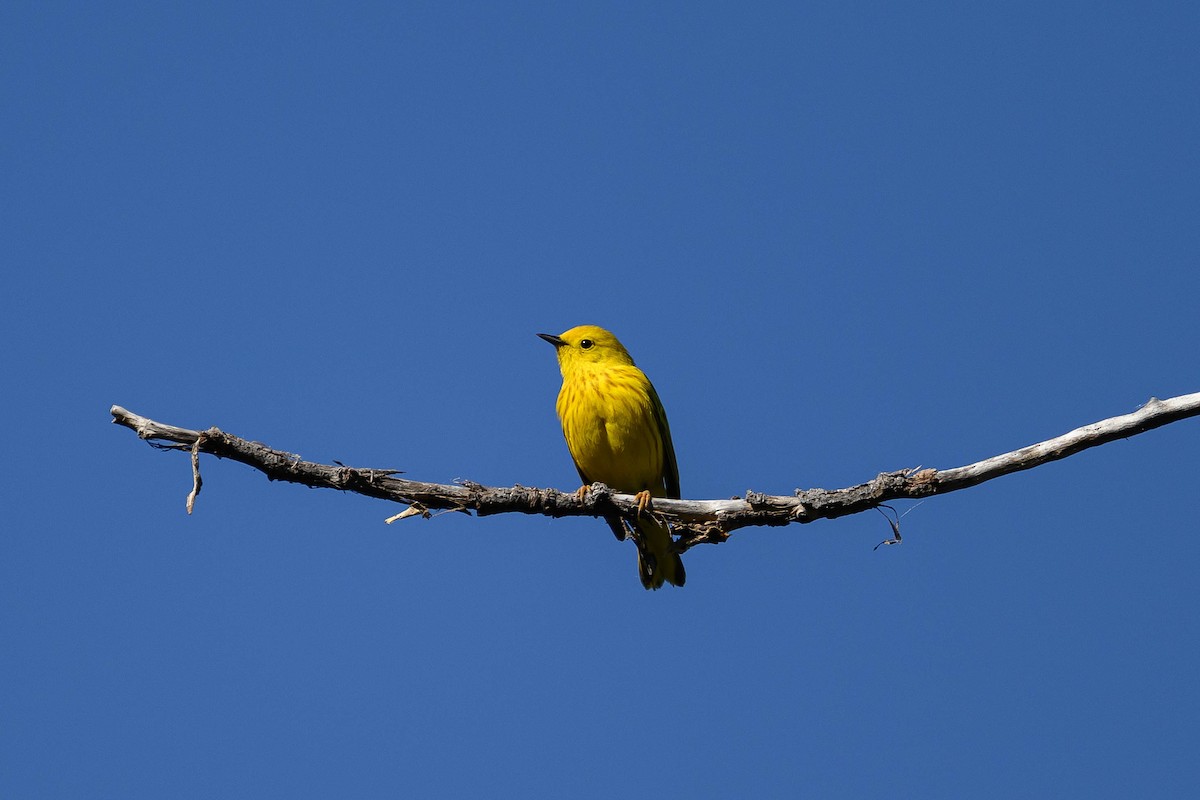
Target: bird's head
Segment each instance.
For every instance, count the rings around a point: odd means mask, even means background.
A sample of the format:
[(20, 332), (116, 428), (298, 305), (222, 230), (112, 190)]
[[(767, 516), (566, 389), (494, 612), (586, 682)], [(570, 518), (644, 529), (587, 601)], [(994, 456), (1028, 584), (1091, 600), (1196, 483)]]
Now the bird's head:
[(594, 325), (583, 325), (572, 328), (560, 335), (536, 334), (555, 346), (560, 367), (564, 375), (571, 369), (588, 366), (634, 365), (632, 358), (620, 342), (611, 332)]

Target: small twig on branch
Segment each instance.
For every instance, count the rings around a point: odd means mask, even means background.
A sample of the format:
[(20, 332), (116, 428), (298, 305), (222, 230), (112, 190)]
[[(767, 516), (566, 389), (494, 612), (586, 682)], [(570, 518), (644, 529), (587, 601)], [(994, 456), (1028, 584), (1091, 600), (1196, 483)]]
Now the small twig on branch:
[(202, 480), (199, 468), (199, 455), (200, 447), (205, 437), (201, 432), (196, 438), (190, 450), (191, 456), (191, 463), (193, 474), (193, 487), (186, 500), (186, 508), (188, 515), (192, 514), (195, 501), (202, 488)]
[[(880, 546), (889, 545), (896, 545), (902, 543), (902, 539), (900, 531), (900, 519), (902, 515), (898, 514), (893, 507), (885, 503), (876, 506), (876, 510), (880, 512), (887, 521), (893, 533), (892, 537), (878, 543), (872, 550), (878, 550)], [(884, 509), (887, 509), (893, 513), (890, 517)]]
[[(751, 526), (781, 526), (858, 513), (895, 499), (916, 499), (963, 489), (1009, 473), (1032, 468), (1120, 438), (1129, 437), (1179, 420), (1200, 415), (1200, 392), (1163, 400), (1153, 398), (1137, 411), (1084, 426), (1054, 438), (961, 467), (944, 470), (910, 469), (882, 473), (866, 483), (838, 490), (811, 489), (797, 490), (794, 496), (767, 495), (749, 491), (744, 496), (725, 500), (680, 500), (654, 498), (654, 512), (669, 521), (680, 538), (678, 546), (682, 552), (697, 544), (723, 542), (733, 530)], [(201, 452), (244, 463), (263, 472), (271, 480), (281, 480), (318, 488), (338, 489), (410, 505), (410, 509), (391, 518), (389, 522), (408, 516), (428, 516), (431, 508), (475, 513), (480, 516), (514, 512), (554, 517), (575, 516), (636, 515), (638, 506), (633, 495), (614, 493), (598, 484), (581, 498), (574, 492), (524, 487), (489, 487), (465, 481), (460, 485), (426, 483), (396, 477), (398, 471), (319, 464), (212, 428), (200, 431), (162, 424), (113, 405), (111, 421), (131, 429), (153, 446), (191, 451), (193, 460), (193, 489), (188, 502), (189, 512), (200, 487), (198, 456)]]

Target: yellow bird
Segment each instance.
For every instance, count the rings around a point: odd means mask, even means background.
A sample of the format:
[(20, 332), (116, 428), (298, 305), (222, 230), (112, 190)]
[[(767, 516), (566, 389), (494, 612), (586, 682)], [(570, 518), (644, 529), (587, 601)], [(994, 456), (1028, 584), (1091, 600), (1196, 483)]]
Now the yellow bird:
[(628, 526), (638, 549), (638, 573), (645, 589), (659, 589), (665, 582), (682, 587), (687, 579), (681, 557), (674, 549), (668, 526), (645, 511), (652, 497), (680, 498), (678, 469), (665, 411), (652, 384), (612, 333), (594, 325), (573, 327), (561, 335), (537, 334), (555, 346), (563, 380), (556, 407), (570, 453), (584, 485), (581, 494), (593, 483), (600, 482), (615, 491), (637, 495), (639, 513), (635, 526), (615, 516), (606, 520), (619, 540), (623, 540)]

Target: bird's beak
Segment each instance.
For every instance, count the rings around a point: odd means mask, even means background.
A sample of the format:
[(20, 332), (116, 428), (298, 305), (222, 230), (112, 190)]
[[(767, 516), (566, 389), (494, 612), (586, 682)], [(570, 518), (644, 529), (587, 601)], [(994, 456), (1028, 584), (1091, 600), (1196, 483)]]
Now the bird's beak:
[(542, 333), (538, 333), (537, 336), (552, 344), (557, 348), (567, 344), (560, 336)]

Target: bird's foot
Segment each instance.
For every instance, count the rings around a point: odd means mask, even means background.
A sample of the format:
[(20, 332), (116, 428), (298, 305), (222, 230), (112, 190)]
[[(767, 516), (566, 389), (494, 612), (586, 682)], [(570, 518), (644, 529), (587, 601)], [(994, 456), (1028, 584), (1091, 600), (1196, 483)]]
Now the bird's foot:
[(651, 496), (649, 490), (643, 490), (634, 495), (637, 506), (637, 512), (639, 516), (651, 505)]

